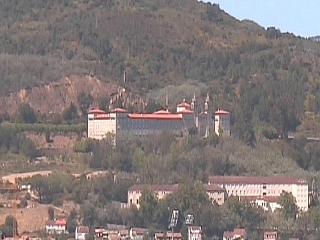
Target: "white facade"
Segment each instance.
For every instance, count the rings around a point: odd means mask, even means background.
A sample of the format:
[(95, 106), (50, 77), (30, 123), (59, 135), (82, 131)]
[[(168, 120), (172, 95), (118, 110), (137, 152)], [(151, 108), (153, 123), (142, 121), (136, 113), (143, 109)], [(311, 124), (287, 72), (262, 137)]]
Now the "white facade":
[(308, 199), (308, 184), (305, 180), (301, 179), (297, 179), (282, 177), (246, 177), (218, 176), (214, 176), (209, 178), (209, 184), (217, 184), (226, 189), (227, 196), (250, 197), (280, 197), (281, 193), (284, 192), (292, 193), (293, 196), (296, 200), (296, 204), (298, 208), (302, 211), (307, 211), (309, 202)]
[(89, 227), (85, 226), (78, 226), (77, 228), (76, 226), (75, 235), (75, 239), (78, 240), (85, 240), (87, 235), (89, 234)]
[(202, 231), (201, 226), (189, 226), (188, 229), (188, 240), (202, 240)]
[(67, 234), (67, 222), (64, 220), (59, 220), (55, 221), (49, 221), (46, 225), (46, 232), (49, 234)]
[(222, 110), (219, 109), (219, 110), (215, 112), (215, 121), (214, 125), (215, 129), (215, 132), (219, 137), (222, 133), (222, 136), (229, 136), (231, 135), (230, 124), (230, 113), (226, 111)]
[[(129, 207), (134, 205), (135, 206), (139, 209), (140, 205), (140, 199), (144, 190), (149, 190), (153, 192), (155, 197), (159, 200), (166, 198), (169, 195), (179, 190), (179, 185), (177, 184), (173, 184), (175, 185), (135, 185), (131, 187), (128, 191), (128, 205)], [(207, 185), (206, 187), (206, 191), (209, 198), (212, 203), (215, 203), (219, 205), (223, 205), (224, 203), (225, 197), (225, 193), (224, 189), (216, 185)]]
[(116, 117), (111, 114), (110, 114), (98, 109), (92, 109), (88, 114), (88, 128), (87, 132), (88, 138), (99, 140), (106, 138), (109, 134), (116, 134), (116, 129), (117, 131), (116, 124)]

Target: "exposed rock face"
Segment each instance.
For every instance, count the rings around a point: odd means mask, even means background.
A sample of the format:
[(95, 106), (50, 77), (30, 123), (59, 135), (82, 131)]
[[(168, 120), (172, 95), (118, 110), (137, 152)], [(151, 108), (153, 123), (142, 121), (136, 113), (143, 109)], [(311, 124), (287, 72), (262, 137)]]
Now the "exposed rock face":
[(0, 114), (8, 113), (10, 115), (14, 115), (21, 103), (29, 103), (39, 114), (60, 113), (69, 106), (71, 102), (78, 104), (78, 97), (81, 92), (88, 93), (96, 100), (102, 97), (108, 97), (117, 92), (118, 87), (114, 84), (104, 82), (94, 77), (88, 76), (84, 76), (70, 75), (72, 76), (65, 77), (59, 81), (42, 86), (31, 88), (33, 89), (23, 89), (16, 93), (12, 93), (8, 96), (0, 98)]

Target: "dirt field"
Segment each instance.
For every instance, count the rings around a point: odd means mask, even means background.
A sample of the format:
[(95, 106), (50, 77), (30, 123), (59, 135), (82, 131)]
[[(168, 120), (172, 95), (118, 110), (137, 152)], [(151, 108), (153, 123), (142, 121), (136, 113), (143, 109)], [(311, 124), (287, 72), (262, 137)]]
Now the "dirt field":
[(40, 205), (36, 207), (28, 209), (0, 209), (0, 225), (4, 224), (6, 216), (9, 215), (13, 215), (17, 219), (18, 225), (18, 233), (20, 234), (24, 232), (31, 232), (45, 229), (45, 225), (47, 220), (48, 220), (48, 206), (44, 206)]

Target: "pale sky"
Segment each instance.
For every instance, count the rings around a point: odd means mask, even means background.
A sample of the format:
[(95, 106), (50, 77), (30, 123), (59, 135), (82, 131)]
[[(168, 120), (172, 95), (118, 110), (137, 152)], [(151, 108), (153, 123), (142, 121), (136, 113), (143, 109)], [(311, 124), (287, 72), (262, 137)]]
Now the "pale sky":
[(213, 2), (219, 4), (221, 9), (240, 20), (247, 19), (252, 20), (265, 27), (273, 26), (279, 29), (283, 32), (289, 32), (297, 35), (306, 37), (320, 35), (320, 0), (302, 0), (304, 1), (296, 0), (203, 0), (203, 2)]

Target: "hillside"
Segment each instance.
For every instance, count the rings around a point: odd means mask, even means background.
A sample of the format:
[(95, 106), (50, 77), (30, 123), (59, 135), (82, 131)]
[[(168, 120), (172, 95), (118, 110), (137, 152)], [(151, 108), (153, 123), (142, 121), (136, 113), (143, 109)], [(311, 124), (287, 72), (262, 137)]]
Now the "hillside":
[[(11, 94), (18, 96), (12, 102), (19, 102), (20, 89), (29, 89), (58, 81), (70, 75), (82, 77), (90, 73), (98, 78), (126, 88), (129, 92), (155, 99), (159, 102), (163, 101), (165, 91), (169, 92), (171, 101), (176, 102), (185, 96), (190, 97), (195, 92), (200, 96), (205, 96), (208, 91), (213, 101), (212, 109), (222, 106), (233, 112), (234, 119), (249, 118), (249, 122), (256, 130), (265, 125), (271, 125), (280, 133), (286, 135), (304, 121), (306, 111), (316, 116), (320, 110), (320, 72), (318, 71), (320, 62), (320, 44), (314, 41), (298, 38), (291, 34), (281, 33), (273, 27), (266, 30), (249, 20), (239, 21), (221, 10), (218, 5), (203, 4), (195, 0), (147, 0), (131, 1), (79, 0), (71, 1), (53, 0), (40, 0), (20, 1), (2, 1), (0, 9), (0, 19), (2, 23), (0, 30), (0, 94), (7, 97)], [(53, 103), (50, 96), (47, 101), (43, 99), (42, 105)], [(234, 120), (235, 131), (242, 127)], [(126, 76), (124, 83), (124, 72)]]

